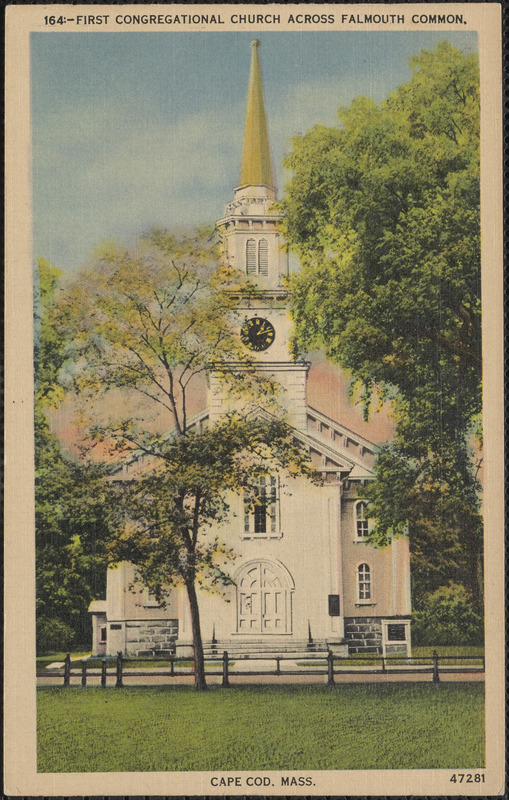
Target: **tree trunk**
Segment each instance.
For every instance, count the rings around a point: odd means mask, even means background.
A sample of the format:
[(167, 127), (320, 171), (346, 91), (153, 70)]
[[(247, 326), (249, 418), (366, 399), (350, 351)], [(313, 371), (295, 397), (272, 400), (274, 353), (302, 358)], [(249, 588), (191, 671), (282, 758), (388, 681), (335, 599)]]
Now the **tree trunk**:
[(203, 646), (201, 633), (198, 603), (194, 579), (190, 578), (186, 580), (186, 587), (189, 601), (191, 616), (194, 653), (194, 663), (195, 689), (199, 691), (203, 691), (207, 689), (205, 674)]

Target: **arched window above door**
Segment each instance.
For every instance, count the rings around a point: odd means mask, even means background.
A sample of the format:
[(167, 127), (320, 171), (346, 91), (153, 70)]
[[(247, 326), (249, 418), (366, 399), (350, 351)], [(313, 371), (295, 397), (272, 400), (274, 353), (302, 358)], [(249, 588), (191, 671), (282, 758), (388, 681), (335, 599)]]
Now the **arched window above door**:
[(278, 481), (277, 476), (266, 475), (259, 478), (254, 484), (252, 492), (244, 492), (244, 538), (253, 536), (262, 538), (280, 535), (280, 515)]

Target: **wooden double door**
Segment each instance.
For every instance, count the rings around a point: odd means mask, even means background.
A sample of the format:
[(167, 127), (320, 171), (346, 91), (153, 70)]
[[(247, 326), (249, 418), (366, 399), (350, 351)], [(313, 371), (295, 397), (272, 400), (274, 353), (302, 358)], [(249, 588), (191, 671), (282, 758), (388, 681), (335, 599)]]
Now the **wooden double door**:
[(237, 632), (248, 634), (287, 634), (292, 632), (292, 602), (293, 582), (288, 572), (279, 564), (262, 560), (248, 563), (241, 571), (237, 580)]

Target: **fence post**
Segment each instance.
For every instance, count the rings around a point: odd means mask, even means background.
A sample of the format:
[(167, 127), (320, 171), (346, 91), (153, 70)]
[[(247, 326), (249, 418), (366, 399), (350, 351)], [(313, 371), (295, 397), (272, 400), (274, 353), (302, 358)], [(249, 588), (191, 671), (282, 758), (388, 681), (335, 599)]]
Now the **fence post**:
[(438, 684), (440, 680), (439, 675), (439, 671), (438, 654), (435, 649), (432, 654), (433, 660), (433, 672), (432, 681), (434, 685)]
[(276, 659), (276, 675), (280, 675), (281, 674), (280, 667), (280, 660), (281, 660), (278, 656)]
[(116, 688), (123, 688), (122, 667), (122, 652), (118, 650), (117, 654), (116, 671)]
[(101, 663), (101, 685), (102, 687), (106, 687), (107, 674), (107, 664), (106, 659), (103, 659)]
[(86, 687), (87, 683), (87, 662), (83, 660), (82, 665), (82, 670), (81, 683), (82, 687)]
[(223, 653), (223, 671), (222, 686), (226, 688), (229, 687), (228, 664), (228, 652), (225, 650)]
[(386, 671), (386, 665), (384, 656), (382, 654), (381, 661), (381, 668), (383, 673), (387, 672)]
[(327, 684), (329, 688), (333, 687), (335, 685), (334, 676), (334, 670), (333, 655), (331, 650), (328, 651), (327, 660), (328, 676), (328, 680)]
[(171, 676), (174, 676), (174, 657), (172, 654), (170, 657), (170, 672)]
[(64, 686), (69, 686), (70, 684), (70, 670), (71, 660), (70, 653), (67, 653), (64, 662)]

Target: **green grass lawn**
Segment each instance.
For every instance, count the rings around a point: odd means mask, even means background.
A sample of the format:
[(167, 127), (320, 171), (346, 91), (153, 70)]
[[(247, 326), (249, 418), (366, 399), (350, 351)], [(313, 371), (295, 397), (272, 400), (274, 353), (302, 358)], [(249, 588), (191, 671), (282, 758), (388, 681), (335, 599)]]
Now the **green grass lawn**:
[[(66, 652), (56, 652), (36, 657), (36, 669), (42, 669), (54, 662), (63, 662), (66, 656)], [(72, 659), (80, 657), (87, 658), (90, 654), (91, 650), (86, 651), (75, 651), (71, 652)]]
[[(127, 658), (123, 660), (123, 668), (126, 673), (131, 669), (142, 669), (146, 670), (157, 669), (165, 669), (170, 670), (171, 666), (170, 660), (164, 659), (145, 658), (145, 659)], [(76, 658), (71, 661), (71, 669), (75, 672), (81, 669), (84, 661), (90, 669), (101, 669), (103, 659), (86, 657), (84, 658)], [(189, 670), (192, 665), (192, 661), (186, 659), (174, 662), (174, 666), (176, 673), (180, 670)], [(205, 670), (217, 670), (222, 668), (222, 661), (218, 659), (214, 660), (207, 660), (205, 666)], [(57, 659), (42, 659), (37, 658), (37, 669), (41, 670)], [(109, 671), (115, 669), (116, 665), (116, 657), (109, 657), (105, 659), (107, 663), (107, 667)], [(235, 662), (231, 661), (229, 663), (230, 668), (234, 667)]]
[(226, 690), (214, 685), (205, 693), (197, 693), (190, 687), (176, 686), (111, 688), (39, 688), (38, 693), (38, 771), (43, 772), (73, 772), (304, 769), (471, 769), (484, 767), (484, 685), (466, 683), (433, 685), (429, 684), (342, 685), (330, 690), (323, 686), (238, 686)]
[(412, 649), (412, 657), (417, 657), (424, 656), (429, 657), (435, 649), (440, 657), (449, 656), (473, 656), (480, 657), (484, 655), (484, 646), (414, 646)]
[[(431, 667), (431, 658), (434, 649), (440, 658), (440, 666), (462, 665), (462, 661), (455, 660), (454, 656), (467, 657), (472, 657), (474, 666), (481, 666), (480, 657), (484, 656), (484, 646), (438, 646), (434, 647), (422, 646), (412, 647), (412, 658), (419, 658), (423, 660), (408, 662), (416, 666), (421, 663)], [(372, 666), (379, 669), (381, 665), (381, 655), (372, 655), (368, 657), (351, 656), (347, 658), (335, 660), (335, 668), (339, 669), (358, 666)], [(327, 662), (324, 658), (310, 659), (297, 661), (299, 666), (309, 667), (326, 666)], [(406, 656), (402, 655), (395, 655), (388, 658), (387, 667), (393, 662), (401, 660), (404, 664)]]

